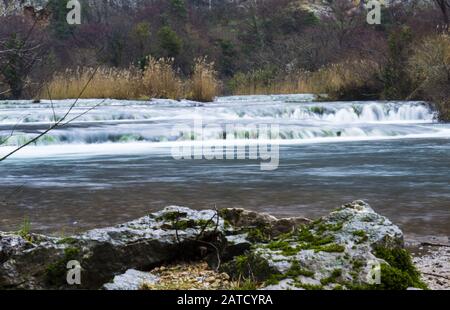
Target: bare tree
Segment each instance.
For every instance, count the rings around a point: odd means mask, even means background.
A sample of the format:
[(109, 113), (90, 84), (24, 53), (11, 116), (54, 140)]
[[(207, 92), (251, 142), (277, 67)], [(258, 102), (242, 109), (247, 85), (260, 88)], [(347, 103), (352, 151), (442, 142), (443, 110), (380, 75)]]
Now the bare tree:
[(357, 5), (351, 0), (334, 0), (330, 7), (332, 12), (331, 18), (330, 16), (329, 20), (330, 26), (334, 29), (335, 35), (338, 41), (339, 47), (341, 49), (348, 47), (348, 43), (352, 41), (352, 34), (355, 29), (361, 24), (361, 7)]
[(6, 39), (0, 41), (0, 71), (5, 89), (0, 90), (0, 93), (5, 94), (9, 93), (13, 99), (21, 98), (23, 92), (27, 85), (27, 78), (37, 63), (41, 62), (44, 55), (43, 44), (40, 42), (34, 42), (30, 41), (26, 42), (15, 33)]
[(16, 99), (23, 96), (23, 91), (29, 86), (27, 82), (32, 70), (44, 59), (44, 55), (48, 54), (48, 49), (46, 48), (47, 36), (45, 30), (41, 25), (39, 18), (19, 16), (11, 15), (13, 16), (3, 16), (0, 21), (2, 25), (0, 29), (0, 95), (4, 96), (7, 94), (11, 97)]

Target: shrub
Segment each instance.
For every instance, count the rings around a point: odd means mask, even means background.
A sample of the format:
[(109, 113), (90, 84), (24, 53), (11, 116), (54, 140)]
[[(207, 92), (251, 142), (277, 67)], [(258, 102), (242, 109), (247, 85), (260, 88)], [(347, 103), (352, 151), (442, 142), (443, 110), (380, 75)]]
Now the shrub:
[(27, 240), (31, 239), (30, 238), (31, 227), (31, 223), (29, 219), (28, 218), (24, 218), (23, 222), (18, 232), (18, 235)]
[(413, 263), (410, 255), (405, 249), (393, 248), (393, 249), (381, 247), (376, 247), (374, 250), (374, 255), (379, 258), (385, 260), (387, 264), (381, 264), (381, 285), (376, 287), (377, 289), (398, 290), (403, 290), (412, 287), (424, 289), (427, 289), (426, 284), (422, 282), (419, 272)]
[(408, 72), (414, 84), (415, 89), (410, 97), (423, 98), (435, 102), (440, 112), (440, 118), (444, 120), (450, 120), (450, 37), (447, 33), (428, 37), (416, 48), (414, 53), (409, 60)]
[(182, 46), (182, 41), (175, 31), (173, 31), (169, 26), (165, 26), (160, 29), (158, 33), (158, 37), (161, 49), (163, 50), (168, 57), (174, 57), (178, 56), (181, 50)]
[(410, 45), (412, 41), (412, 33), (410, 28), (405, 26), (395, 30), (389, 35), (387, 61), (383, 69), (381, 76), (384, 86), (383, 84), (382, 98), (390, 100), (395, 99), (403, 100), (408, 96), (411, 91), (411, 82), (407, 73), (405, 64), (408, 58), (408, 54), (410, 50)]

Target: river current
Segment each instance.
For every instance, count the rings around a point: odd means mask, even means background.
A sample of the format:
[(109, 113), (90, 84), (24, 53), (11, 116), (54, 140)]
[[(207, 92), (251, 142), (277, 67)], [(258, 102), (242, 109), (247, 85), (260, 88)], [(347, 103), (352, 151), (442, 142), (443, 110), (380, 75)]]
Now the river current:
[[(365, 199), (377, 211), (387, 216), (408, 234), (415, 236), (450, 236), (450, 125), (437, 123), (434, 107), (422, 102), (315, 102), (312, 95), (286, 95), (282, 96), (248, 96), (219, 98), (213, 103), (204, 104), (187, 101), (156, 100), (150, 101), (80, 100), (65, 120), (76, 118), (70, 123), (57, 129), (0, 163), (0, 230), (17, 230), (25, 218), (30, 220), (33, 231), (58, 233), (80, 231), (95, 227), (107, 226), (133, 219), (169, 205), (181, 205), (195, 208), (240, 207), (269, 212), (278, 216), (321, 216), (342, 204), (358, 199)], [(0, 156), (6, 154), (46, 129), (67, 112), (73, 100), (32, 102), (26, 101), (0, 101)], [(222, 160), (218, 159), (174, 160), (173, 146), (206, 143), (212, 144), (232, 138), (235, 144), (258, 138), (257, 128), (264, 124), (277, 125), (278, 133), (272, 143), (279, 145), (279, 163), (276, 170), (261, 171), (260, 160), (248, 159)], [(188, 131), (199, 119), (203, 130), (201, 135)], [(223, 131), (230, 123), (235, 126), (231, 134)]]

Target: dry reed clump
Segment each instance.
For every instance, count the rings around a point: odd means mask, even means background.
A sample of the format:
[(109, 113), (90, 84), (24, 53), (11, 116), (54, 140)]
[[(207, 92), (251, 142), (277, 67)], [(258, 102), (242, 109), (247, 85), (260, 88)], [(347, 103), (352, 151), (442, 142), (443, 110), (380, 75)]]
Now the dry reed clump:
[(349, 99), (371, 97), (376, 96), (381, 86), (377, 84), (377, 78), (379, 67), (376, 62), (365, 60), (356, 60), (354, 61), (347, 61), (335, 64), (319, 69), (318, 71), (306, 74), (299, 80), (299, 88), (304, 89), (317, 94), (326, 94), (333, 99)]
[(148, 57), (148, 64), (144, 71), (142, 79), (143, 93), (150, 98), (156, 98), (179, 99), (184, 97), (184, 83), (177, 73), (173, 68), (173, 59), (156, 59), (152, 57)]
[(55, 99), (78, 98), (105, 98), (126, 99), (139, 97), (140, 86), (141, 80), (139, 72), (135, 68), (131, 67), (127, 69), (121, 69), (101, 67), (97, 69), (93, 68), (78, 68), (74, 70), (68, 69), (61, 73), (56, 73), (48, 85), (48, 90), (46, 86), (42, 91), (41, 97), (47, 98), (48, 97)]
[(233, 95), (247, 95), (262, 94), (266, 95), (275, 94), (287, 94), (300, 93), (311, 92), (307, 89), (304, 89), (302, 84), (299, 83), (298, 77), (289, 76), (281, 80), (275, 80), (267, 83), (253, 79), (248, 79), (243, 75), (238, 75), (233, 82), (236, 86), (232, 90)]
[(331, 65), (320, 69), (314, 72), (299, 71), (286, 74), (277, 74), (270, 70), (261, 69), (248, 73), (238, 73), (231, 81), (230, 85), (233, 94), (238, 95), (263, 94), (282, 94), (303, 93), (326, 94), (331, 98), (340, 99), (361, 97), (374, 95), (378, 87), (375, 76), (378, 71), (378, 63), (363, 60), (357, 61), (348, 61)]
[(188, 82), (188, 86), (189, 90), (188, 99), (205, 102), (209, 102), (214, 100), (217, 95), (219, 91), (219, 82), (217, 78), (217, 73), (214, 69), (214, 63), (208, 63), (206, 58), (197, 58), (195, 62), (193, 74)]
[(238, 73), (229, 81), (228, 86), (234, 95), (271, 94), (283, 94), (304, 92), (305, 90), (299, 88), (299, 75), (295, 74), (279, 74), (274, 68), (268, 67), (245, 73)]
[(182, 79), (179, 74), (174, 68), (173, 59), (156, 59), (149, 56), (147, 65), (143, 71), (135, 67), (130, 67), (126, 69), (121, 69), (101, 67), (97, 69), (91, 68), (78, 68), (74, 70), (69, 69), (61, 73), (56, 73), (48, 84), (41, 92), (40, 97), (58, 99), (79, 98), (147, 99), (152, 98), (180, 99), (187, 98), (204, 102), (213, 100), (218, 95), (219, 85), (212, 63), (208, 63), (205, 58), (200, 59), (195, 62), (194, 73), (190, 78)]

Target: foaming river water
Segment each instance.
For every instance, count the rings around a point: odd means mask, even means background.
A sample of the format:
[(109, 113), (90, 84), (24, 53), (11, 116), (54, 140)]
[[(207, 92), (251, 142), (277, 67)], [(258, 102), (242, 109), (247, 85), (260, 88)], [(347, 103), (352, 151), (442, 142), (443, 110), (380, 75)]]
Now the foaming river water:
[[(74, 118), (97, 104), (101, 105), (0, 163), (0, 230), (17, 230), (24, 218), (30, 219), (34, 232), (71, 232), (115, 224), (142, 216), (152, 211), (174, 204), (197, 208), (243, 207), (283, 216), (321, 216), (342, 204), (357, 199), (365, 199), (377, 211), (387, 216), (408, 234), (418, 236), (450, 236), (450, 125), (436, 123), (434, 108), (423, 102), (313, 102), (310, 95), (264, 96), (224, 97), (209, 105), (186, 101), (157, 100), (150, 102), (81, 100), (66, 119)], [(259, 160), (174, 160), (170, 149), (178, 143), (198, 142), (200, 138), (186, 131), (174, 130), (174, 126), (191, 126), (195, 119), (201, 119), (205, 127), (201, 139), (211, 141), (224, 139), (223, 127), (230, 123), (242, 126), (234, 131), (235, 140), (244, 140), (253, 134), (247, 125), (270, 124), (279, 125), (280, 162), (277, 170), (261, 172)], [(64, 115), (73, 100), (35, 103), (20, 101), (0, 102), (0, 157), (41, 132)]]

